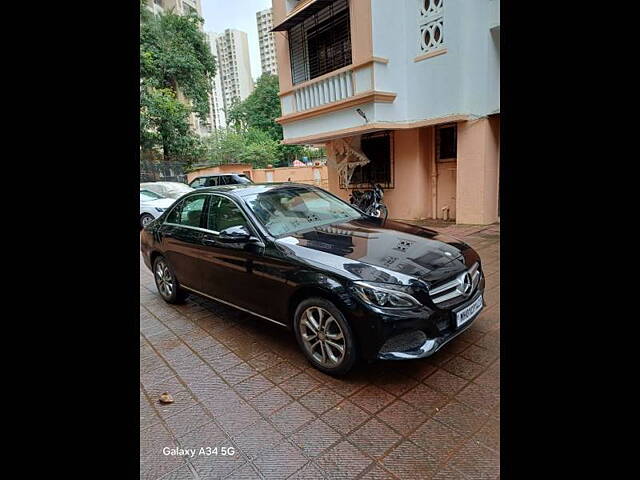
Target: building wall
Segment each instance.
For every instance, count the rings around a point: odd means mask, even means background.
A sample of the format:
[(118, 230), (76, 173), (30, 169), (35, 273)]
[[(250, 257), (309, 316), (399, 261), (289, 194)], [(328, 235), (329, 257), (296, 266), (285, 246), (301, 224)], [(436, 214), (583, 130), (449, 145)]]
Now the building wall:
[(269, 31), (273, 28), (272, 8), (256, 12), (256, 17), (260, 50), (262, 73), (269, 73), (274, 75), (278, 75), (278, 72), (276, 56), (275, 34)]
[(217, 166), (198, 169), (187, 173), (187, 182), (190, 183), (194, 178), (205, 175), (209, 175), (223, 173), (244, 173), (256, 183), (269, 183), (288, 182), (309, 184), (318, 186), (326, 189), (328, 186), (328, 170), (327, 166), (284, 167), (275, 168), (255, 169), (249, 164), (226, 164)]

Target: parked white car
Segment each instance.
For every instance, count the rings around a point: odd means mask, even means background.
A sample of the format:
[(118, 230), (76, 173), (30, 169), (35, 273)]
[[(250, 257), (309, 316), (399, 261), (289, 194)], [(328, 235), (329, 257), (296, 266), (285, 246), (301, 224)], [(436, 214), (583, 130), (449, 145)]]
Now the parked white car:
[(171, 198), (175, 199), (179, 198), (183, 195), (194, 190), (193, 188), (183, 183), (175, 182), (166, 182), (161, 181), (157, 182), (150, 182), (140, 183), (140, 190), (147, 190), (158, 194), (166, 198)]
[(140, 226), (143, 228), (156, 218), (158, 217), (168, 208), (174, 203), (175, 199), (171, 198), (165, 198), (158, 194), (145, 189), (140, 191)]

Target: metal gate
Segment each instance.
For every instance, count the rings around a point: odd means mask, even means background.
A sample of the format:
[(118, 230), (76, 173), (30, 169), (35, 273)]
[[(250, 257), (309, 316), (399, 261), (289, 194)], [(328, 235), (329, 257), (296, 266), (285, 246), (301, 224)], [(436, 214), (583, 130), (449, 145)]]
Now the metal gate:
[(187, 176), (185, 172), (187, 164), (180, 162), (148, 161), (146, 160), (140, 160), (140, 182), (169, 181), (187, 183)]

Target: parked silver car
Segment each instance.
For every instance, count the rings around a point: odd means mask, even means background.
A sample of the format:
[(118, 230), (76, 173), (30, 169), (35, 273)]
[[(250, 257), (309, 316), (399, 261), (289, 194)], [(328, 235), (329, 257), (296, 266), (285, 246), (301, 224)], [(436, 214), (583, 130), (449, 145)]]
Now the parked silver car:
[(140, 183), (140, 189), (154, 192), (165, 198), (171, 198), (176, 199), (189, 192), (193, 191), (193, 188), (183, 183), (175, 182), (148, 182)]

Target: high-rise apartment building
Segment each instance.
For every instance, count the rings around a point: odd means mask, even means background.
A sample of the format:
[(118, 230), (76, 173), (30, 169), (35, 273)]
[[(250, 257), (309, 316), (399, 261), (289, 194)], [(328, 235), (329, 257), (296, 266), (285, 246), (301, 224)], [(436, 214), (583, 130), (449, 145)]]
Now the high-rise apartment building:
[[(209, 131), (216, 129), (224, 128), (226, 125), (226, 116), (224, 100), (224, 91), (221, 78), (221, 69), (219, 59), (217, 62), (216, 74), (212, 80), (212, 92), (210, 96), (210, 125)], [(218, 35), (212, 32), (207, 32), (206, 34), (212, 53), (218, 60), (219, 56), (217, 49), (217, 41)]]
[(253, 80), (251, 74), (248, 42), (246, 33), (235, 29), (227, 29), (221, 34), (209, 33), (211, 37), (216, 39), (217, 62), (218, 73), (220, 78), (225, 113), (235, 104), (247, 98), (254, 88)]
[(256, 13), (256, 17), (259, 41), (262, 73), (269, 73), (274, 75), (278, 74), (275, 44), (275, 34), (270, 31), (273, 27), (272, 13), (272, 9), (270, 8)]
[(202, 17), (201, 0), (147, 0), (147, 6), (152, 12), (157, 13), (172, 11), (177, 14), (182, 15), (186, 15), (190, 13), (194, 13)]

